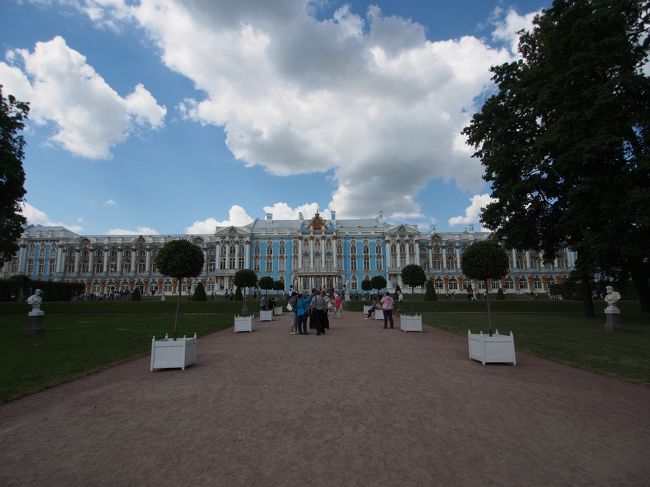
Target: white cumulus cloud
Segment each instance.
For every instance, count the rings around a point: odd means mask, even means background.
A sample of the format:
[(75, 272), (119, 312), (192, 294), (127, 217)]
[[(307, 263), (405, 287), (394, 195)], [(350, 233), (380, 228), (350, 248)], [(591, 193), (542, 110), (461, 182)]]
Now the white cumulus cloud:
[(209, 234), (214, 232), (216, 227), (235, 226), (244, 226), (253, 222), (253, 218), (247, 213), (245, 209), (238, 205), (232, 205), (229, 211), (229, 218), (225, 220), (219, 221), (213, 218), (208, 218), (204, 220), (196, 221), (190, 226), (186, 228), (186, 232), (192, 234)]
[(86, 62), (86, 58), (79, 52), (69, 47), (63, 37), (57, 36), (46, 42), (37, 42), (32, 52), (25, 49), (12, 50), (6, 55), (7, 63), (0, 62), (0, 71), (6, 91), (31, 102), (30, 118), (40, 125), (51, 123), (56, 127), (56, 133), (49, 139), (75, 155), (91, 159), (107, 159), (111, 157), (111, 147), (125, 140), (133, 129), (140, 127), (158, 129), (163, 126), (166, 108), (157, 104), (156, 100), (142, 84), (138, 84), (132, 93), (123, 98)]
[(471, 224), (478, 223), (480, 219), (482, 209), (488, 204), (496, 200), (488, 194), (478, 194), (470, 197), (470, 205), (465, 208), (465, 215), (452, 217), (448, 221), (449, 225)]
[(316, 214), (317, 210), (321, 216), (326, 219), (331, 219), (331, 212), (327, 209), (320, 209), (317, 203), (313, 202), (300, 205), (295, 208), (291, 208), (286, 202), (278, 202), (270, 206), (263, 207), (265, 214), (270, 212), (275, 220), (297, 220), (301, 212), (304, 219), (311, 219)]
[[(80, 232), (84, 228), (80, 225), (74, 224), (67, 224), (60, 222), (54, 221), (44, 212), (25, 202), (20, 203), (21, 209), (21, 213), (27, 220), (28, 224), (48, 226), (62, 226), (73, 232)], [(80, 217), (78, 220), (80, 223), (83, 221)]]
[(159, 231), (153, 228), (144, 226), (142, 227), (138, 227), (134, 230), (118, 228), (109, 229), (107, 232), (108, 235), (158, 235)]
[(495, 27), (491, 35), (494, 40), (506, 43), (513, 54), (517, 53), (517, 49), (520, 36), (519, 32), (523, 30), (526, 31), (531, 31), (533, 27), (533, 21), (536, 16), (542, 14), (541, 10), (523, 15), (519, 15), (514, 9), (510, 9), (504, 14), (502, 7), (497, 7), (493, 12), (492, 16)]

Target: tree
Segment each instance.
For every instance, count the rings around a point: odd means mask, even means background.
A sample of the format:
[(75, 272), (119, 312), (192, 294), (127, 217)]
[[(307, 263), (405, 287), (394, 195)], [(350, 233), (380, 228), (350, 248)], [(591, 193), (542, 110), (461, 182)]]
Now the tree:
[(177, 279), (178, 294), (173, 333), (173, 339), (176, 341), (179, 319), (181, 296), (181, 281), (185, 278), (198, 276), (201, 272), (203, 268), (204, 260), (203, 253), (200, 247), (186, 240), (173, 240), (164, 244), (160, 249), (155, 259), (156, 267), (163, 275), (175, 278)]
[(505, 295), (502, 288), (499, 288), (497, 292), (496, 299), (499, 300), (506, 300)]
[(376, 289), (378, 293), (382, 289), (386, 288), (387, 284), (387, 283), (386, 279), (382, 276), (381, 275), (377, 275), (372, 278), (370, 282), (371, 282), (371, 289)]
[(283, 281), (279, 280), (276, 280), (278, 281), (275, 281), (273, 286), (273, 290), (278, 291), (284, 291), (285, 286)]
[(430, 280), (427, 280), (426, 283), (425, 300), (432, 301), (436, 301), (437, 299), (437, 295), (435, 289), (434, 283)]
[(650, 311), (649, 263), (650, 241), (650, 79), (641, 71), (648, 58), (650, 41), (646, 34), (650, 23), (650, 13), (640, 0), (605, 0), (565, 1), (555, 0), (552, 6), (535, 19), (533, 31), (522, 34), (519, 45), (520, 60), (491, 68), (497, 89), (463, 131), (485, 168), (484, 179), (491, 184), (493, 201), (484, 209), (481, 220), (509, 248), (531, 248), (543, 251), (546, 260), (552, 259), (560, 249), (568, 247), (578, 252), (576, 267), (581, 276), (586, 315), (594, 315), (589, 284), (594, 270), (609, 272), (616, 268), (627, 269), (633, 277), (643, 311)]
[(243, 300), (243, 297), (242, 292), (240, 287), (236, 287), (235, 295), (234, 296), (234, 300), (241, 301)]
[(131, 294), (131, 301), (141, 301), (141, 295), (140, 291), (138, 287), (137, 286)]
[(412, 289), (411, 310), (412, 314), (414, 311), (414, 287), (423, 285), (427, 280), (424, 270), (419, 265), (413, 264), (409, 264), (403, 268), (401, 272), (402, 282), (408, 286)]
[(257, 285), (258, 278), (256, 274), (253, 270), (249, 269), (241, 269), (235, 273), (234, 280), (235, 285), (238, 286), (238, 291), (243, 289), (242, 302), (243, 300), (242, 308), (242, 312), (245, 313), (247, 312), (247, 305), (245, 292), (247, 287), (253, 287)]
[[(482, 240), (474, 243), (465, 248), (464, 252), (461, 259), (461, 265), (463, 274), (472, 279), (484, 280), (485, 284), (485, 290), (489, 289), (488, 284), (488, 279), (499, 279), (508, 273), (509, 263), (507, 254), (501, 245), (496, 240)], [(489, 299), (489, 292), (486, 292), (486, 299), (488, 315), (488, 324), (490, 336), (492, 333), (492, 328), (490, 304)]]
[(259, 280), (259, 284), (258, 284), (261, 289), (266, 290), (268, 295), (268, 290), (272, 290), (274, 287), (275, 282), (273, 278), (270, 276), (262, 276)]
[(207, 301), (207, 297), (204, 286), (202, 282), (199, 282), (196, 287), (193, 295), (192, 296), (192, 301)]
[(29, 103), (17, 101), (13, 95), (8, 95), (6, 99), (2, 93), (2, 85), (0, 85), (0, 264), (11, 259), (18, 250), (17, 242), (21, 235), (26, 221), (25, 217), (21, 214), (21, 203), (26, 192), (24, 188), (25, 176), (22, 163), (24, 156), (25, 139), (21, 134), (29, 112)]
[[(367, 292), (369, 293), (373, 288), (371, 280), (365, 279), (363, 281), (362, 279), (361, 286), (362, 290)], [(369, 295), (368, 298), (370, 299)]]

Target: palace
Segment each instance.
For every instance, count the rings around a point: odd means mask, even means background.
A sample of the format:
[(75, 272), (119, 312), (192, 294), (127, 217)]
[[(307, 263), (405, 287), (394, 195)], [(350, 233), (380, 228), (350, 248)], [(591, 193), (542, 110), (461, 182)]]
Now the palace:
[[(181, 283), (181, 292), (186, 295), (199, 281), (203, 282), (207, 293), (223, 294), (226, 289), (234, 289), (233, 277), (238, 269), (252, 268), (259, 277), (270, 276), (276, 281), (283, 282), (285, 291), (325, 287), (348, 291), (353, 294), (361, 292), (361, 282), (379, 274), (385, 277), (390, 291), (399, 284), (402, 289), (401, 269), (408, 264), (419, 264), (434, 284), (437, 293), (457, 293), (470, 285), (480, 292), (485, 291), (483, 282), (472, 282), (461, 274), (461, 257), (464, 248), (475, 241), (488, 238), (489, 233), (468, 230), (461, 232), (436, 232), (434, 226), (427, 232), (421, 232), (416, 225), (386, 223), (381, 212), (377, 218), (337, 220), (333, 210), (329, 221), (317, 214), (310, 220), (304, 219), (301, 213), (298, 220), (274, 220), (271, 214), (246, 226), (217, 227), (211, 235), (106, 235), (86, 236), (78, 235), (61, 226), (29, 226), (20, 238), (18, 254), (0, 269), (0, 279), (16, 275), (26, 275), (35, 280), (60, 280), (84, 282), (87, 293), (103, 294), (138, 288), (148, 295), (175, 294), (177, 282), (160, 274), (154, 265), (157, 251), (165, 242), (176, 239), (187, 239), (198, 245), (204, 252), (205, 261), (202, 275)], [(565, 250), (551, 263), (544, 262), (541, 255), (532, 250), (508, 250), (511, 271), (505, 278), (490, 282), (492, 293), (501, 288), (507, 293), (547, 293), (550, 285), (565, 280), (574, 266), (576, 254)]]

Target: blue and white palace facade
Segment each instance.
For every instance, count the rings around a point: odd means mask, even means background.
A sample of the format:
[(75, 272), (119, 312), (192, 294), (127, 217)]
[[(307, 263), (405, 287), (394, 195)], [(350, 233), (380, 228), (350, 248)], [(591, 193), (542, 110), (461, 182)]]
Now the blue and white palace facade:
[[(238, 269), (253, 269), (259, 277), (268, 276), (283, 282), (285, 291), (327, 287), (354, 293), (361, 292), (361, 281), (380, 275), (385, 276), (390, 291), (398, 284), (404, 289), (400, 274), (403, 267), (409, 264), (419, 264), (434, 284), (438, 293), (460, 293), (469, 285), (482, 293), (485, 284), (468, 280), (461, 272), (461, 256), (465, 247), (478, 240), (486, 239), (490, 233), (467, 230), (462, 232), (436, 232), (434, 227), (423, 233), (416, 225), (386, 223), (381, 213), (377, 218), (337, 220), (333, 211), (329, 221), (317, 214), (313, 219), (275, 220), (271, 214), (246, 226), (217, 227), (210, 235), (78, 235), (61, 226), (32, 226), (27, 228), (20, 239), (18, 254), (0, 269), (0, 279), (16, 275), (26, 275), (35, 280), (79, 281), (85, 284), (87, 293), (103, 294), (138, 288), (146, 295), (175, 294), (177, 282), (160, 274), (155, 267), (155, 258), (160, 247), (169, 240), (186, 239), (198, 245), (204, 252), (205, 261), (202, 275), (181, 283), (184, 295), (202, 280), (208, 294), (223, 294), (226, 289), (234, 289), (234, 275)], [(505, 278), (489, 283), (493, 292), (501, 288), (507, 293), (547, 293), (550, 285), (567, 278), (575, 263), (575, 253), (565, 250), (551, 263), (544, 263), (541, 255), (532, 250), (508, 250), (511, 271)]]

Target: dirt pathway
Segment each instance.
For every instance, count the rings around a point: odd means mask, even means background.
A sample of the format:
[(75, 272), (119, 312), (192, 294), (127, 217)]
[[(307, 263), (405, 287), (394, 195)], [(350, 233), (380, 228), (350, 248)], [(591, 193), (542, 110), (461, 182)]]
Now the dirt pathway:
[(0, 407), (0, 486), (299, 486), (647, 486), (650, 476), (650, 389), (518, 353), (518, 366), (483, 365), (468, 360), (466, 338), (427, 327), (422, 334), (382, 329), (380, 322), (363, 320), (361, 313), (346, 313), (343, 320), (332, 320), (332, 331), (324, 336), (289, 335), (288, 316), (258, 325), (254, 334), (235, 334), (231, 328), (200, 339), (197, 365), (184, 371), (148, 372), (148, 357), (130, 362), (13, 402)]

